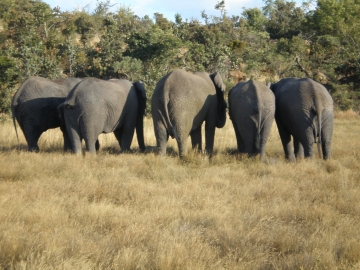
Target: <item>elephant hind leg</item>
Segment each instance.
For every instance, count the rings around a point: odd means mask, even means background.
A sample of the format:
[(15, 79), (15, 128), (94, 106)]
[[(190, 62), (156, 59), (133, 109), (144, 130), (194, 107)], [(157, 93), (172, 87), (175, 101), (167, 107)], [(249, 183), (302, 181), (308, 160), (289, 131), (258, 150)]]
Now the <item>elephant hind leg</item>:
[(214, 140), (215, 134), (215, 125), (209, 125), (206, 121), (205, 128), (205, 149), (206, 153), (210, 155), (210, 157), (213, 153)]
[(24, 124), (22, 127), (24, 135), (28, 145), (28, 151), (33, 152), (39, 152), (38, 140), (43, 132), (41, 128), (37, 126), (34, 126), (30, 124)]
[(309, 123), (306, 128), (301, 132), (297, 138), (300, 142), (304, 150), (304, 157), (313, 159), (314, 155), (314, 144), (315, 142), (314, 131), (311, 125)]
[(98, 139), (97, 138), (95, 145), (96, 151), (99, 151), (100, 147), (100, 144)]
[(169, 134), (166, 129), (164, 125), (161, 122), (157, 121), (154, 120), (154, 128), (157, 146), (157, 150), (158, 152), (161, 156), (165, 156), (166, 154), (166, 148), (169, 136)]
[(323, 159), (330, 159), (331, 157), (331, 146), (333, 131), (333, 115), (331, 115), (325, 122), (322, 128), (321, 135)]
[(238, 125), (236, 124), (235, 120), (232, 121), (233, 125), (233, 126), (235, 133), (237, 144), (238, 152), (240, 153), (244, 153), (245, 151), (245, 145), (243, 140), (239, 131)]
[(121, 150), (122, 148), (122, 138), (123, 130), (122, 128), (118, 128), (112, 132), (114, 133), (114, 134), (119, 144)]
[(276, 122), (278, 129), (281, 141), (282, 141), (283, 148), (285, 153), (285, 158), (290, 161), (293, 162), (297, 161), (296, 160), (294, 153), (293, 146), (291, 143), (291, 135), (285, 128), (281, 122), (277, 120)]
[(64, 152), (71, 151), (72, 149), (71, 145), (71, 141), (69, 137), (68, 133), (65, 126), (60, 126), (61, 132), (62, 130), (64, 144), (63, 146), (63, 150)]
[(195, 151), (196, 148), (200, 153), (202, 150), (202, 141), (201, 126), (200, 126), (194, 130), (193, 129), (190, 133), (192, 143), (192, 147)]
[(67, 131), (69, 136), (70, 142), (71, 140), (72, 150), (73, 152), (78, 155), (81, 154), (82, 150), (81, 143), (82, 138), (81, 137), (79, 131), (72, 127), (67, 126)]
[(293, 138), (294, 150), (296, 158), (297, 159), (303, 159), (304, 157), (304, 149), (301, 143), (295, 138)]
[(114, 133), (116, 137), (119, 142), (120, 148), (121, 148), (121, 152), (125, 152), (130, 150), (131, 145), (134, 133), (134, 128), (119, 128), (114, 131)]
[(260, 134), (258, 134), (255, 126), (253, 124), (252, 128), (248, 128), (248, 129), (245, 134), (244, 130), (243, 132), (244, 134), (243, 138), (245, 146), (245, 153), (250, 157), (255, 157), (260, 151)]
[(98, 135), (102, 133), (101, 132), (96, 126), (92, 125), (89, 122), (91, 121), (86, 121), (86, 119), (82, 119), (82, 120), (79, 125), (80, 129), (80, 134), (78, 134), (81, 144), (81, 139), (83, 138), (85, 142), (86, 147), (86, 151), (92, 154), (96, 154), (96, 143), (98, 139)]
[(179, 151), (179, 155), (182, 159), (186, 157), (187, 155), (187, 141), (186, 143), (187, 138), (183, 138), (181, 136), (177, 142)]
[(324, 160), (331, 159), (331, 141), (323, 141), (322, 144), (322, 148), (323, 158)]
[(96, 145), (96, 139), (92, 138), (85, 138), (86, 150), (87, 151), (92, 154), (96, 154), (96, 148), (95, 143)]
[(274, 118), (273, 117), (270, 117), (266, 118), (262, 128), (260, 132), (260, 140), (259, 144), (260, 160), (263, 162), (265, 162), (266, 154), (266, 146), (269, 139), (271, 130), (273, 125)]

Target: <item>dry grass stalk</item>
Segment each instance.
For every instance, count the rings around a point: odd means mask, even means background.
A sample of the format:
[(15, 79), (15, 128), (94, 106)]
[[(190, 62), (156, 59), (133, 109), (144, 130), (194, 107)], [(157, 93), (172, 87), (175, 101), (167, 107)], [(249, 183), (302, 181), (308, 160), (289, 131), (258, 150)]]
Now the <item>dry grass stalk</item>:
[(133, 142), (134, 153), (118, 155), (119, 147), (113, 135), (101, 135), (101, 152), (96, 156), (78, 157), (68, 153), (62, 153), (62, 141), (60, 131), (49, 131), (41, 137), (39, 154), (26, 152), (25, 140), (21, 136), (21, 146), (19, 150), (11, 121), (1, 123), (0, 144), (0, 269), (287, 269), (360, 269), (360, 140), (360, 117), (351, 113), (338, 113), (335, 123), (332, 160), (324, 161), (316, 157), (313, 161), (305, 160), (292, 165), (284, 161), (280, 140), (275, 125), (267, 149), (267, 160), (265, 164), (233, 154), (236, 147), (235, 135), (230, 120), (223, 129), (217, 130), (215, 146), (216, 154), (210, 161), (206, 156), (192, 153), (186, 163), (178, 160), (175, 140), (169, 140), (168, 156), (163, 158), (152, 153), (155, 142), (151, 120), (146, 121), (146, 143), (149, 147), (145, 155), (137, 152), (137, 141)]

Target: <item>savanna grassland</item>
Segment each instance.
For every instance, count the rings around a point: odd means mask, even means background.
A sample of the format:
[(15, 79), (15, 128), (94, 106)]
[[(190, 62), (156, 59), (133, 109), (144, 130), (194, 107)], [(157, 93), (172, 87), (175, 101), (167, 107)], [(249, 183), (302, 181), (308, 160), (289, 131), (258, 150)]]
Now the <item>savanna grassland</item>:
[(77, 156), (62, 152), (62, 140), (59, 130), (51, 130), (42, 135), (40, 142), (41, 153), (27, 153), (24, 136), (20, 133), (20, 148), (10, 118), (0, 124), (0, 269), (360, 269), (360, 117), (354, 112), (336, 113), (333, 143), (332, 160), (325, 161), (316, 156), (315, 160), (305, 160), (292, 164), (285, 161), (278, 133), (274, 125), (268, 145), (266, 163), (237, 156), (234, 152), (236, 145), (234, 132), (230, 120), (222, 130), (216, 130), (215, 155), (211, 160), (201, 154), (191, 154), (187, 162), (180, 161), (177, 156), (177, 149), (174, 139), (169, 141), (168, 157), (160, 157), (154, 154), (155, 139), (150, 118), (146, 120), (145, 141), (148, 146), (146, 153), (139, 153), (135, 137), (133, 144), (133, 153), (118, 155), (119, 147), (113, 135), (100, 135), (101, 150), (97, 156)]

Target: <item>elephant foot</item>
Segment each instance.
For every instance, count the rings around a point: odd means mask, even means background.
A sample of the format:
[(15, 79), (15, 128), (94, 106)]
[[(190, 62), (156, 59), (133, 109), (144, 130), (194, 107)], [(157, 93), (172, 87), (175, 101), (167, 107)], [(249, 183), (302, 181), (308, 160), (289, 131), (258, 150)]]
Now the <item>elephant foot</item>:
[(292, 163), (296, 163), (296, 159), (294, 155), (293, 157), (289, 157), (286, 159), (287, 161)]

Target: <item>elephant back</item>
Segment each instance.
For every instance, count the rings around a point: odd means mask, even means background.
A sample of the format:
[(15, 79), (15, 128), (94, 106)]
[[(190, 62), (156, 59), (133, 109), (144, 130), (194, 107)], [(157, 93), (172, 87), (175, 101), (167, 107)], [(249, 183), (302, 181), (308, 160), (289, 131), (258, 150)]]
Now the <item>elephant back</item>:
[(228, 95), (229, 103), (229, 107), (230, 117), (235, 114), (240, 110), (245, 111), (247, 115), (255, 115), (261, 112), (265, 115), (274, 115), (275, 111), (275, 96), (266, 85), (257, 81), (253, 80), (248, 81), (239, 83), (231, 89)]
[(327, 108), (333, 109), (333, 101), (331, 96), (324, 86), (317, 82), (309, 78), (286, 78), (281, 80), (276, 84), (271, 86), (275, 94), (276, 98), (276, 105), (281, 109), (286, 109), (290, 111), (294, 111), (297, 109), (302, 112), (305, 105), (305, 111), (321, 111)]

